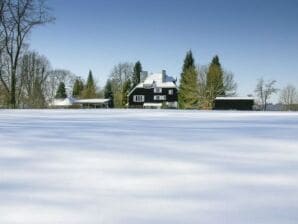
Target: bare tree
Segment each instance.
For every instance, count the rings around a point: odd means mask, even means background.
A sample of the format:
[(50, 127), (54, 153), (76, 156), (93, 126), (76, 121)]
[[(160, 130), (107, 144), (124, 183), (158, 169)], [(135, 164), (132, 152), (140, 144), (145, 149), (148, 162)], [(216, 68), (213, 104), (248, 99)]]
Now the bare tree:
[(280, 95), (280, 101), (284, 106), (285, 110), (293, 110), (297, 109), (295, 107), (297, 103), (298, 97), (296, 88), (292, 85), (288, 85), (282, 89)]
[(224, 71), (224, 74), (223, 81), (224, 82), (223, 89), (224, 87), (223, 91), (225, 92), (225, 96), (235, 96), (236, 94), (237, 88), (237, 84), (234, 79), (234, 74), (230, 72)]
[(1, 35), (3, 36), (5, 53), (8, 59), (8, 72), (9, 78), (6, 79), (2, 78), (2, 73), (0, 80), (8, 93), (9, 93), (9, 102), (11, 107), (16, 108), (16, 93), (17, 75), (19, 63), (24, 49), (26, 45), (25, 41), (31, 30), (35, 27), (53, 21), (53, 19), (49, 14), (49, 9), (45, 5), (45, 0), (2, 0), (2, 10), (0, 22), (0, 29), (3, 34)]
[(264, 112), (267, 108), (267, 105), (268, 101), (272, 95), (276, 93), (278, 90), (279, 89), (275, 88), (276, 81), (275, 80), (269, 81), (264, 81), (264, 79), (262, 78), (260, 79), (259, 79), (256, 87), (255, 92), (260, 101), (261, 107)]
[[(4, 30), (3, 30), (0, 25), (0, 105), (2, 105), (2, 106), (7, 103), (7, 89), (8, 89), (5, 82), (4, 81), (3, 77), (4, 73), (4, 51), (5, 47), (4, 43), (5, 39), (4, 34)], [(0, 0), (0, 24), (1, 22), (3, 17), (4, 9), (4, 0)]]
[(31, 108), (42, 108), (46, 106), (46, 82), (49, 75), (50, 68), (50, 64), (46, 57), (42, 56), (35, 52), (28, 52), (21, 58), (20, 69), (20, 74), (18, 87), (19, 87), (18, 95), (17, 100), (19, 105), (21, 104), (24, 106)]
[(114, 97), (114, 103), (115, 107), (123, 107), (123, 94), (125, 85), (129, 79), (130, 80), (131, 80), (134, 70), (134, 64), (132, 63), (120, 63), (114, 67), (110, 75), (110, 77), (112, 84), (112, 89)]
[(45, 85), (45, 92), (46, 100), (48, 103), (52, 101), (55, 97), (59, 83), (63, 82), (65, 84), (66, 88), (67, 95), (70, 96), (72, 95), (72, 88), (74, 84), (75, 81), (78, 77), (71, 72), (66, 70), (60, 69), (55, 69), (57, 70), (53, 70), (48, 73), (47, 78)]

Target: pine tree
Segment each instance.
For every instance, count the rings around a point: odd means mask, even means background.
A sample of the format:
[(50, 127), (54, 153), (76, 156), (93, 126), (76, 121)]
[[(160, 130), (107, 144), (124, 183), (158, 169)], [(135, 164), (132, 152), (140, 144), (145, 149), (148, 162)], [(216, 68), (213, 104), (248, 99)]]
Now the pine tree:
[(92, 73), (92, 72), (90, 69), (86, 85), (83, 92), (83, 98), (87, 99), (88, 98), (96, 98), (96, 85), (95, 85)]
[(109, 105), (112, 109), (114, 106), (113, 99), (114, 101), (112, 86), (112, 81), (109, 79), (108, 79), (105, 86), (104, 93), (104, 98), (106, 99), (110, 99), (111, 101), (110, 100), (110, 105)]
[(134, 71), (132, 79), (132, 87), (134, 87), (140, 83), (140, 78), (142, 70), (142, 66), (140, 61), (136, 62), (136, 63), (134, 67)]
[(67, 96), (64, 82), (60, 82), (57, 90), (55, 98), (58, 99), (65, 99)]
[(181, 83), (179, 91), (179, 104), (180, 108), (185, 109), (197, 109), (198, 107), (198, 99), (199, 101), (198, 94), (198, 88), (199, 90), (198, 83), (198, 73), (196, 69), (192, 67), (189, 67), (184, 73), (184, 77), (181, 81)]
[(82, 94), (83, 89), (84, 91), (84, 86), (83, 81), (79, 78), (78, 77), (75, 81), (73, 88), (73, 92), (72, 93), (73, 97), (79, 98)]
[(126, 105), (128, 102), (128, 95), (131, 89), (131, 82), (129, 78), (128, 80), (124, 82), (122, 93), (122, 106), (126, 106)]
[(190, 49), (187, 53), (185, 58), (184, 61), (182, 72), (182, 76), (183, 76), (183, 72), (184, 74), (186, 70), (190, 68), (195, 68), (195, 63), (192, 52)]
[(208, 94), (212, 101), (218, 96), (224, 96), (225, 94), (223, 78), (223, 70), (219, 61), (219, 57), (217, 56), (215, 56), (212, 60), (207, 73), (207, 88)]
[(197, 108), (198, 100), (198, 73), (195, 67), (195, 62), (191, 51), (188, 51), (185, 58), (183, 67), (181, 75), (180, 85), (178, 98), (179, 106), (182, 109), (192, 109)]

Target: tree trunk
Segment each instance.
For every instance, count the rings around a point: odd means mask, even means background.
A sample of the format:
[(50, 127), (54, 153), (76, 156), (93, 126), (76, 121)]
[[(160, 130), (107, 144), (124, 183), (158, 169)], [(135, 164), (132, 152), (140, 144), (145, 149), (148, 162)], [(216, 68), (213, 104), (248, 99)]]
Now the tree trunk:
[(14, 109), (15, 107), (16, 109), (16, 70), (14, 69), (12, 70), (11, 79), (11, 84), (10, 99), (10, 107)]

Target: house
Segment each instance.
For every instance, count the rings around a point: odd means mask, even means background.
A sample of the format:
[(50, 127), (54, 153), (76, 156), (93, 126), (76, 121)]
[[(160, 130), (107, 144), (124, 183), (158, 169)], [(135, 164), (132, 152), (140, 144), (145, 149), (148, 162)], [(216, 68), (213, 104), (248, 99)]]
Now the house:
[(152, 74), (148, 76), (148, 72), (141, 72), (141, 82), (134, 88), (129, 92), (128, 97), (128, 106), (132, 108), (174, 108), (178, 108), (178, 89), (176, 83), (177, 80), (167, 75), (165, 69), (160, 73)]
[(72, 97), (68, 97), (64, 99), (54, 99), (52, 103), (51, 102), (50, 107), (57, 108), (109, 108), (111, 99), (77, 99)]
[(254, 109), (254, 98), (252, 97), (216, 97), (216, 99), (214, 101), (214, 105), (213, 109), (216, 110), (245, 110), (249, 111)]

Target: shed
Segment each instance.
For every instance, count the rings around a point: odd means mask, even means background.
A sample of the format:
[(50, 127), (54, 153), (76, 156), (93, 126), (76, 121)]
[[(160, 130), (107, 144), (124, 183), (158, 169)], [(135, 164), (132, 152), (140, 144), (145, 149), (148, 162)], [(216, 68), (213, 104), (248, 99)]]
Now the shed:
[(254, 98), (252, 97), (216, 97), (216, 98), (214, 101), (214, 105), (213, 109), (216, 110), (244, 110), (249, 111), (253, 110), (254, 104)]

